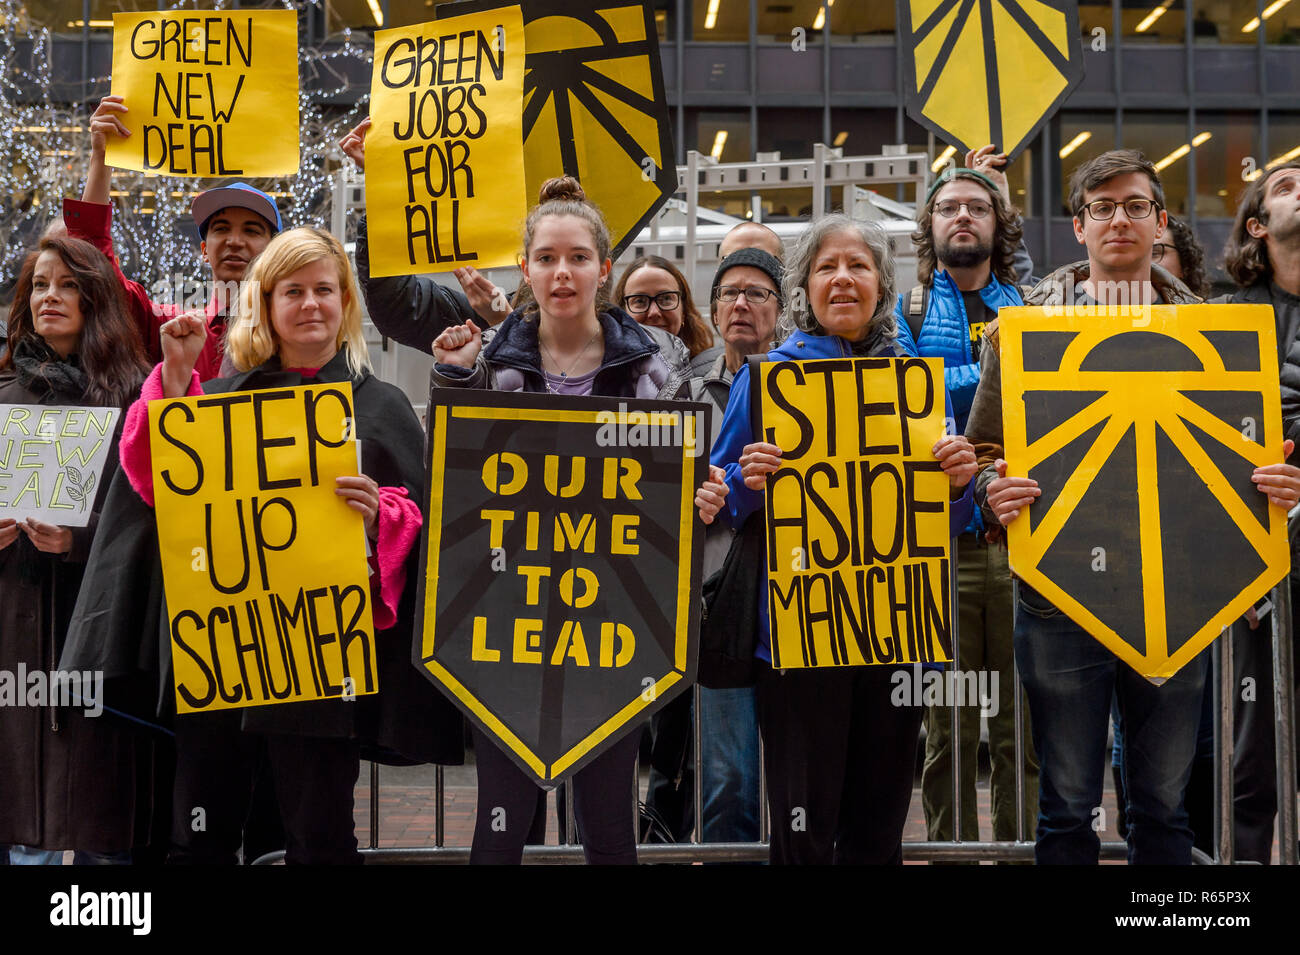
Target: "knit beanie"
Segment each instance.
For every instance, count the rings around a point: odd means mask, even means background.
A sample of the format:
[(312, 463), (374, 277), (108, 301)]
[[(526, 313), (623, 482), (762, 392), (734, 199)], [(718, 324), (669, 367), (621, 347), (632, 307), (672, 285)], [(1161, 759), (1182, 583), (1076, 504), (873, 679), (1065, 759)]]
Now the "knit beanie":
[(950, 167), (937, 177), (928, 190), (925, 201), (927, 206), (935, 194), (942, 186), (953, 181), (958, 178), (970, 178), (980, 182), (992, 191), (995, 196), (1002, 196), (999, 187), (992, 179), (983, 173), (973, 169), (958, 167)]
[(711, 300), (724, 274), (733, 267), (746, 266), (757, 268), (770, 278), (777, 294), (778, 301), (784, 308), (784, 299), (782, 293), (782, 276), (784, 268), (780, 260), (766, 251), (749, 247), (736, 250), (724, 258), (716, 270), (711, 289)]

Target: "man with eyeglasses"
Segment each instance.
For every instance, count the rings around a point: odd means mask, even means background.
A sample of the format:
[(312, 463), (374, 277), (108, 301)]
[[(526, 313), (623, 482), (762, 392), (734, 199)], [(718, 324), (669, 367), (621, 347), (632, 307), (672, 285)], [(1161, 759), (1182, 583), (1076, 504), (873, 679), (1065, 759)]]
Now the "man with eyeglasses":
[[(702, 787), (702, 834), (704, 842), (757, 842), (759, 838), (760, 792), (759, 743), (755, 687), (713, 689), (701, 687), (700, 700)], [(713, 402), (711, 446), (717, 439), (730, 396), (733, 377), (749, 355), (766, 353), (771, 347), (777, 321), (783, 306), (781, 290), (782, 264), (775, 256), (758, 248), (743, 247), (728, 254), (719, 265), (712, 284), (710, 316), (723, 343), (722, 352), (703, 375), (691, 380), (691, 401)], [(734, 531), (724, 522), (717, 522), (706, 531), (703, 576), (706, 580), (721, 569), (732, 543)]]
[[(747, 248), (762, 251), (773, 257), (779, 263), (784, 259), (784, 245), (782, 239), (773, 229), (761, 223), (746, 220), (731, 228), (720, 242), (718, 252), (719, 262), (726, 260), (732, 253)], [(690, 372), (692, 376), (706, 375), (724, 349), (720, 344), (699, 354), (691, 361)], [(775, 285), (779, 289), (780, 271), (776, 274)]]
[[(898, 300), (896, 314), (900, 343), (914, 343), (919, 356), (943, 358), (958, 434), (963, 431), (980, 376), (979, 355), (981, 333), (1002, 307), (1024, 305), (1017, 280), (1033, 269), (1021, 243), (1022, 228), (1010, 202), (1002, 156), (990, 145), (966, 155), (967, 168), (950, 168), (935, 180), (918, 215), (918, 228), (912, 237), (917, 256), (919, 285)], [(978, 512), (957, 539), (959, 666), (964, 671), (985, 670), (1000, 673), (997, 707), (988, 718), (993, 840), (1010, 841), (1017, 839), (1014, 694), (1012, 644), (1014, 607), (1006, 551), (986, 539), (984, 523)], [(980, 839), (975, 789), (981, 714), (978, 705), (958, 709), (962, 819), (954, 826), (952, 713), (950, 707), (934, 704), (925, 709), (926, 742), (921, 787), (928, 837), (933, 841)], [(1026, 828), (1032, 825), (1032, 806), (1037, 796), (1037, 762), (1027, 738), (1024, 751)]]
[[(1183, 799), (1194, 756), (1209, 653), (1203, 653), (1158, 687), (1144, 679), (1037, 592), (1021, 582), (1015, 632), (1015, 653), (1031, 711), (1033, 742), (1041, 763), (1039, 813), (1035, 854), (1038, 864), (1097, 864), (1099, 857), (1098, 809), (1102, 801), (1106, 741), (1112, 697), (1116, 696), (1125, 721), (1129, 863), (1190, 864), (1193, 839)], [(1024, 297), (1030, 305), (1118, 305), (1136, 302), (1186, 304), (1201, 301), (1151, 260), (1153, 247), (1166, 228), (1164, 197), (1157, 170), (1140, 152), (1116, 149), (1085, 162), (1072, 174), (1069, 197), (1077, 240), (1087, 248), (1088, 259), (1053, 272)], [(1007, 476), (1003, 448), (1001, 381), (997, 320), (983, 332), (980, 380), (965, 431), (980, 457), (975, 496), (989, 525), (996, 527), (1020, 518), (1041, 493), (1034, 479)]]
[[(1268, 167), (1248, 186), (1241, 200), (1226, 249), (1225, 267), (1240, 289), (1220, 301), (1273, 306), (1281, 377), (1282, 412), (1285, 436), (1300, 443), (1300, 195), (1300, 160)], [(1255, 693), (1247, 700), (1236, 694), (1234, 710), (1234, 825), (1236, 858), (1267, 864), (1271, 861), (1275, 816), (1278, 804), (1274, 739), (1275, 723), (1271, 620), (1260, 620), (1253, 610), (1244, 626), (1239, 622), (1233, 629), (1234, 680), (1238, 686), (1251, 685)], [(1292, 537), (1292, 573), (1290, 579), (1293, 618), (1290, 639), (1295, 653), (1296, 614), (1300, 614), (1300, 588), (1297, 576), (1300, 560), (1300, 541)], [(1296, 668), (1294, 688), (1300, 697), (1300, 668)]]

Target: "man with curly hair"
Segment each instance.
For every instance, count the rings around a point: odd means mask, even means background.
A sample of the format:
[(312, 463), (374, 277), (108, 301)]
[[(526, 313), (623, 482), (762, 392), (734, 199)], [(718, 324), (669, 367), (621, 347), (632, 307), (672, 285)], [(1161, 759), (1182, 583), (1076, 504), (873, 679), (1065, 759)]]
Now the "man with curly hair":
[[(1226, 250), (1225, 267), (1240, 290), (1216, 301), (1272, 305), (1275, 314), (1285, 434), (1293, 440), (1300, 438), (1300, 326), (1300, 160), (1266, 169), (1247, 189), (1240, 203)], [(1244, 626), (1234, 627), (1234, 674), (1237, 686), (1253, 686), (1253, 694), (1237, 693), (1235, 701), (1234, 820), (1236, 858), (1264, 863), (1270, 862), (1277, 805), (1271, 626), (1263, 626), (1252, 610)], [(1300, 589), (1293, 569), (1291, 580), (1293, 612), (1300, 607)], [(1296, 569), (1299, 555), (1293, 538), (1292, 567)], [(1300, 463), (1300, 454), (1294, 454), (1290, 463)], [(1294, 625), (1289, 638), (1295, 643)]]
[[(900, 298), (896, 311), (900, 341), (913, 340), (920, 355), (944, 358), (946, 384), (952, 400), (957, 433), (963, 431), (980, 376), (980, 338), (1001, 307), (1024, 305), (1017, 281), (1026, 281), (1032, 266), (1021, 246), (1022, 232), (1001, 167), (1006, 161), (991, 145), (967, 154), (965, 168), (950, 168), (935, 181), (919, 214), (915, 242), (920, 285)], [(962, 670), (985, 670), (998, 674), (997, 701), (958, 707), (961, 820), (954, 826), (952, 711), (948, 705), (929, 705), (925, 713), (926, 751), (922, 775), (922, 799), (929, 840), (980, 839), (975, 792), (977, 754), (982, 708), (988, 718), (993, 840), (1017, 840), (1013, 650), (1013, 596), (1006, 550), (987, 540), (979, 511), (957, 539), (959, 639), (958, 664)], [(1027, 729), (1024, 742), (1025, 833), (1032, 832), (1037, 796), (1038, 767)]]

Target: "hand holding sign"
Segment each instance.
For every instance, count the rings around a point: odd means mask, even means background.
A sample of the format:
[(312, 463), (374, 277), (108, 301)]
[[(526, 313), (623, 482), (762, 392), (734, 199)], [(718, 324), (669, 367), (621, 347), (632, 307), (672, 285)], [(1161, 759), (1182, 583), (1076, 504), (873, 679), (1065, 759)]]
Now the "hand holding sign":
[[(1289, 511), (1300, 501), (1300, 470), (1292, 465), (1284, 463), (1255, 468), (1251, 479), (1260, 491), (1268, 496), (1270, 503)], [(1283, 456), (1284, 460), (1290, 457), (1295, 448), (1295, 443), (1289, 439), (1283, 442)]]
[(345, 155), (352, 159), (358, 168), (364, 172), (365, 166), (365, 135), (371, 124), (371, 119), (367, 117), (351, 130), (340, 140), (338, 145)]
[(55, 555), (65, 554), (71, 550), (72, 542), (72, 532), (66, 527), (43, 523), (30, 518), (20, 525), (33, 545), (38, 551)]
[(746, 487), (756, 491), (763, 490), (766, 485), (766, 475), (773, 473), (780, 468), (782, 451), (777, 445), (761, 442), (757, 442), (746, 446), (739, 460), (742, 475)]
[(367, 536), (372, 540), (377, 539), (377, 520), (379, 504), (379, 490), (376, 482), (365, 474), (353, 476), (340, 476), (335, 478), (336, 486), (335, 493), (344, 499), (348, 506), (364, 516)]
[(1021, 509), (1029, 507), (1041, 493), (1037, 480), (1006, 476), (1007, 465), (1005, 460), (997, 459), (994, 464), (999, 477), (988, 485), (987, 492), (988, 504), (1001, 524), (1006, 526), (1019, 516)]
[(932, 452), (946, 474), (953, 489), (959, 490), (965, 487), (977, 472), (976, 457), (973, 446), (963, 435), (946, 435), (932, 447)]
[(700, 486), (697, 492), (694, 503), (698, 509), (701, 520), (706, 524), (712, 524), (716, 515), (724, 504), (728, 489), (725, 483), (725, 473), (722, 469), (715, 466), (710, 466), (709, 473), (710, 479)]
[(965, 167), (983, 174), (995, 183), (1005, 202), (1010, 206), (1011, 198), (1008, 181), (1004, 170), (1007, 163), (1007, 154), (998, 152), (994, 145), (988, 144), (976, 150), (969, 151), (965, 158)]
[(481, 349), (481, 331), (473, 322), (467, 322), (462, 325), (447, 329), (434, 340), (433, 347), (434, 357), (438, 363), (455, 365), (467, 368), (472, 368)]
[(91, 133), (92, 155), (101, 159), (104, 155), (109, 137), (114, 136), (125, 138), (131, 136), (131, 131), (118, 119), (119, 115), (128, 111), (121, 96), (109, 95), (102, 98), (97, 108), (90, 118), (89, 127)]

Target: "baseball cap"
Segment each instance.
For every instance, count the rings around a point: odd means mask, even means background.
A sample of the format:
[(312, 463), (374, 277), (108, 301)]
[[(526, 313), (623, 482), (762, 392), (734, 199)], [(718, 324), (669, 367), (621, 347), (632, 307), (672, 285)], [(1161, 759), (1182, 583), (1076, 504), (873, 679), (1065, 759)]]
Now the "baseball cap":
[(223, 208), (238, 207), (247, 209), (260, 215), (271, 224), (273, 233), (279, 232), (283, 227), (279, 211), (273, 198), (252, 186), (242, 182), (236, 182), (207, 190), (195, 197), (192, 206), (192, 215), (202, 238), (206, 239), (208, 220)]

